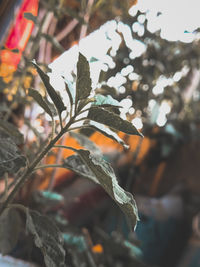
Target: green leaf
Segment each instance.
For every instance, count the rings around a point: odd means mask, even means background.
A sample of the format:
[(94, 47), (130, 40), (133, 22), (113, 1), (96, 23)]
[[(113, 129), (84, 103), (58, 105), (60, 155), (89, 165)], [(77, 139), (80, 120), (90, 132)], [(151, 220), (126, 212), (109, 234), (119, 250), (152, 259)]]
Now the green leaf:
[(80, 156), (76, 154), (71, 156), (70, 156), (65, 159), (62, 166), (65, 168), (70, 170), (74, 172), (82, 177), (88, 178), (89, 179), (96, 183), (98, 183), (98, 181), (93, 173), (83, 161), (80, 157)]
[(125, 144), (125, 142), (116, 134), (118, 133), (116, 133), (107, 127), (100, 123), (94, 121), (90, 121), (89, 125), (87, 126), (92, 128), (93, 128), (93, 129), (98, 131), (107, 137), (115, 141), (124, 146), (125, 149), (128, 149), (129, 147), (129, 146)]
[(33, 89), (29, 89), (29, 96), (33, 97), (36, 102), (43, 108), (46, 113), (48, 113), (52, 118), (52, 114), (51, 110), (48, 105), (40, 94), (39, 92)]
[(15, 247), (17, 243), (19, 236), (21, 228), (21, 219), (19, 214), (17, 210), (10, 208), (6, 208), (3, 212), (0, 217), (0, 252), (4, 255), (10, 253)]
[[(104, 189), (110, 196), (119, 206), (125, 214), (132, 229), (136, 226), (138, 218), (138, 213), (136, 204), (132, 194), (126, 191), (122, 188), (119, 185), (116, 177), (114, 171), (109, 163), (102, 159), (102, 157), (96, 155), (92, 155), (88, 150), (84, 150), (80, 149), (80, 150), (73, 149), (77, 152), (81, 159), (79, 160), (80, 164), (76, 167), (73, 162), (73, 169), (77, 169), (76, 173), (84, 169), (82, 176), (86, 176), (88, 172), (89, 174), (87, 178), (91, 179), (101, 185)], [(72, 166), (72, 161), (70, 163), (69, 159), (65, 159), (65, 163)], [(89, 169), (83, 167), (83, 162)], [(78, 159), (74, 157), (70, 159), (71, 160)], [(91, 174), (92, 171), (93, 177)], [(81, 164), (81, 160), (82, 160), (82, 164)], [(87, 170), (90, 169), (90, 171)]]
[(99, 123), (105, 124), (106, 125), (112, 128), (130, 135), (137, 135), (142, 136), (142, 134), (138, 132), (138, 131), (134, 126), (133, 124), (123, 119), (114, 113), (102, 108), (98, 107), (91, 107), (88, 116), (88, 118)]
[(76, 92), (76, 104), (79, 100), (84, 99), (86, 99), (90, 94), (92, 88), (91, 85), (90, 72), (89, 68), (89, 64), (86, 58), (80, 52), (79, 55), (77, 66), (77, 73)]
[(47, 267), (64, 267), (65, 257), (65, 251), (63, 247), (63, 239), (61, 233), (55, 224), (47, 217), (42, 215), (35, 211), (27, 209), (26, 216), (26, 227), (29, 233), (30, 232), (34, 237), (34, 241), (36, 246), (41, 249), (41, 251), (43, 254), (45, 263)]
[(2, 176), (5, 172), (12, 173), (16, 173), (21, 167), (25, 167), (26, 165), (26, 159), (20, 152), (18, 148), (14, 142), (13, 142), (12, 138), (8, 136), (5, 132), (0, 131), (0, 174), (1, 178), (3, 178)]
[(65, 83), (65, 87), (68, 94), (71, 106), (75, 103), (75, 89), (73, 85), (70, 81), (66, 80), (65, 77), (61, 77), (64, 79)]
[(93, 105), (96, 106), (106, 105), (110, 106), (121, 107), (120, 103), (110, 95), (105, 96), (100, 94), (96, 94), (98, 95), (95, 95), (95, 101)]
[(66, 107), (65, 107), (63, 102), (60, 96), (51, 85), (49, 81), (49, 79), (48, 75), (43, 72), (41, 68), (37, 65), (35, 61), (32, 61), (33, 64), (36, 68), (40, 76), (51, 99), (55, 105), (58, 112), (60, 115), (62, 112), (62, 111), (66, 110)]
[(24, 139), (23, 134), (21, 134), (17, 128), (12, 124), (6, 121), (2, 120), (0, 120), (0, 129), (7, 134), (8, 134), (8, 135), (14, 142), (15, 143), (18, 145), (22, 144), (23, 142), (24, 144)]
[(59, 52), (63, 53), (65, 50), (61, 44), (52, 36), (48, 34), (42, 33), (41, 36), (43, 37), (55, 47)]
[(77, 140), (79, 144), (88, 150), (90, 150), (92, 154), (101, 155), (102, 155), (102, 153), (98, 146), (87, 137), (82, 134), (74, 132), (70, 132), (70, 135)]
[(37, 17), (32, 14), (33, 13), (28, 12), (24, 12), (23, 16), (27, 19), (32, 21), (35, 23), (33, 24), (38, 24)]

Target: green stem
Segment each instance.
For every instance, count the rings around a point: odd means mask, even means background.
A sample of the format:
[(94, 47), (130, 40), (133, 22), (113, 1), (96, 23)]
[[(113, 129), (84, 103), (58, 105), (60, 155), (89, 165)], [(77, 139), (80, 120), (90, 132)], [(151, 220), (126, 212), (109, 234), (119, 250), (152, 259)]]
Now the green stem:
[(54, 148), (62, 148), (74, 151), (77, 151), (72, 147), (71, 147), (63, 145), (54, 145)]
[(39, 165), (39, 166), (34, 168), (34, 172), (35, 171), (39, 169), (52, 168), (66, 168), (59, 164), (49, 164), (47, 165)]

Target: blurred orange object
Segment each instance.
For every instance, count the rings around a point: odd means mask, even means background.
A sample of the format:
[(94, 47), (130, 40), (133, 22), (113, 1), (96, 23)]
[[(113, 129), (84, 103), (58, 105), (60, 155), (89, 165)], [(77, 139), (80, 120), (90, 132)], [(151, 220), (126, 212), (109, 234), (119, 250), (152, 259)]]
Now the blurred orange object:
[[(99, 146), (103, 153), (106, 154), (118, 153), (121, 154), (120, 158), (117, 163), (120, 166), (127, 164), (131, 164), (132, 163), (137, 165), (141, 163), (141, 162), (147, 154), (152, 145), (152, 143), (150, 139), (146, 137), (142, 138), (138, 136), (130, 136), (124, 133), (120, 132), (118, 133), (121, 139), (125, 140), (125, 143), (129, 145), (129, 149), (126, 151), (124, 151), (123, 146), (114, 141), (98, 132), (96, 132), (89, 138), (98, 146)], [(60, 184), (67, 179), (71, 178), (74, 174), (72, 172), (66, 169), (59, 168), (56, 169), (55, 178), (56, 179), (55, 183), (56, 185)], [(73, 147), (77, 149), (84, 148), (80, 146), (76, 140), (70, 136), (66, 136), (64, 141), (64, 145), (67, 146)], [(48, 168), (45, 172), (46, 177), (40, 186), (40, 190), (47, 189), (49, 182), (52, 172), (52, 168)], [(62, 159), (65, 159), (75, 153), (70, 150), (62, 149)], [(55, 164), (56, 159), (55, 155), (47, 156), (46, 164)], [(54, 149), (54, 152), (57, 153), (59, 149)], [(135, 162), (133, 159), (135, 158)]]
[(103, 252), (103, 248), (101, 244), (97, 244), (92, 247), (92, 252), (98, 254), (104, 253)]

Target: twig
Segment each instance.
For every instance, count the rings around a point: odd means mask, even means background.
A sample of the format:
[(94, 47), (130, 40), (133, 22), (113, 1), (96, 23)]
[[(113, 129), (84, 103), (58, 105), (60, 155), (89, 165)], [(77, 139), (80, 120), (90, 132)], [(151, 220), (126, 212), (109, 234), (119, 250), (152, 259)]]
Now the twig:
[(65, 38), (77, 25), (79, 23), (77, 19), (73, 19), (69, 24), (67, 24), (65, 28), (57, 34), (55, 38), (56, 38), (58, 42), (59, 42)]
[(84, 16), (85, 25), (84, 23), (84, 26), (83, 24), (81, 28), (79, 40), (80, 40), (86, 36), (88, 27), (88, 23), (90, 18), (91, 9), (94, 2), (94, 0), (88, 0), (88, 2), (86, 12)]
[[(45, 59), (45, 63), (48, 64), (51, 62), (52, 56), (52, 44), (49, 42), (47, 42), (46, 48)], [(51, 23), (49, 27), (48, 34), (52, 36), (54, 35), (56, 29), (57, 21), (58, 21), (57, 18), (53, 17)]]
[[(57, 174), (57, 168), (54, 168), (51, 175), (49, 182), (48, 189), (50, 192), (53, 188), (55, 183), (56, 172)], [(61, 160), (62, 156), (62, 149), (60, 148), (58, 148), (58, 151), (55, 164), (57, 165)], [(63, 145), (65, 141), (65, 137), (62, 137), (61, 140), (60, 145)]]
[[(38, 61), (40, 62), (44, 62), (45, 56), (46, 46), (47, 42), (45, 38), (42, 38), (40, 42), (40, 46), (39, 50)], [(42, 28), (41, 32), (43, 33), (47, 33), (50, 23), (52, 20), (54, 15), (53, 12), (50, 12), (48, 13), (43, 25), (42, 24)]]

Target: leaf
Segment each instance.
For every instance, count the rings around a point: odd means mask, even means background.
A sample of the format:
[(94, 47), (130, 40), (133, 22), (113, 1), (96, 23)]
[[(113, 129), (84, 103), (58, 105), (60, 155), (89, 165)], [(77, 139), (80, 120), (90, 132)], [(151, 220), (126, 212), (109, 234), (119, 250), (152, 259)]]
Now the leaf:
[[(74, 149), (78, 154), (87, 167), (91, 170), (93, 174), (92, 179), (94, 181), (96, 180), (104, 189), (119, 206), (125, 214), (132, 229), (136, 226), (138, 218), (138, 213), (136, 204), (132, 194), (126, 191), (122, 188), (119, 185), (116, 177), (114, 171), (109, 163), (104, 160), (103, 160), (101, 156), (93, 155), (87, 150), (81, 150), (83, 149), (78, 150)], [(84, 175), (84, 177), (86, 172), (87, 174), (87, 169), (85, 169)], [(87, 177), (91, 179), (91, 174)]]
[(70, 156), (65, 159), (64, 160), (62, 167), (63, 165), (63, 167), (72, 171), (83, 177), (93, 180), (96, 183), (98, 183), (98, 181), (91, 170), (88, 167), (83, 161), (80, 157), (80, 156), (76, 154), (71, 156)]
[(99, 123), (105, 124), (106, 125), (119, 131), (125, 132), (126, 134), (133, 135), (137, 135), (142, 136), (142, 134), (137, 131), (133, 124), (123, 119), (114, 113), (102, 108), (98, 107), (91, 107), (88, 116), (88, 118)]
[(33, 13), (28, 12), (24, 12), (23, 16), (27, 19), (32, 21), (33, 22), (35, 23), (33, 24), (38, 24), (37, 17), (32, 14)]
[(90, 72), (89, 68), (89, 64), (86, 58), (80, 52), (79, 55), (77, 66), (77, 73), (76, 92), (76, 104), (79, 100), (84, 99), (86, 99), (90, 94), (92, 88), (91, 85)]
[(87, 137), (82, 134), (74, 132), (70, 132), (70, 136), (71, 136), (78, 141), (79, 144), (88, 150), (92, 151), (90, 152), (97, 155), (102, 155), (102, 153), (98, 146)]
[(92, 97), (91, 98), (83, 99), (79, 101), (78, 107), (77, 111), (79, 112), (80, 111), (87, 105), (90, 103), (92, 103), (96, 100)]
[(110, 106), (121, 107), (119, 102), (110, 95), (105, 96), (100, 94), (96, 94), (98, 95), (95, 95), (95, 101), (93, 105), (96, 106), (106, 105)]
[(36, 246), (41, 249), (41, 251), (43, 254), (45, 263), (47, 267), (64, 267), (65, 257), (65, 251), (63, 247), (63, 239), (61, 233), (57, 227), (48, 217), (41, 215), (37, 212), (32, 210), (27, 209), (26, 214), (26, 227), (29, 233), (30, 232), (34, 237), (34, 241)]
[(0, 131), (0, 176), (2, 176), (5, 172), (12, 173), (16, 173), (21, 167), (25, 167), (26, 165), (26, 159), (20, 152), (18, 148), (14, 142), (13, 142), (12, 138), (8, 136), (5, 132)]
[(22, 144), (23, 142), (24, 144), (24, 139), (23, 134), (21, 134), (17, 128), (12, 124), (6, 121), (2, 120), (0, 120), (0, 129), (4, 131), (3, 132), (7, 133), (10, 138), (18, 145)]
[(52, 114), (51, 110), (48, 105), (43, 99), (43, 98), (38, 91), (37, 91), (33, 89), (29, 89), (29, 96), (33, 97), (36, 102), (43, 108), (46, 113), (48, 113), (52, 118)]
[(58, 95), (54, 88), (50, 84), (48, 75), (43, 72), (41, 68), (37, 65), (35, 61), (32, 61), (33, 64), (36, 68), (40, 76), (51, 99), (55, 105), (58, 112), (60, 115), (66, 108), (62, 100), (60, 96), (61, 95)]
[(57, 39), (52, 36), (48, 34), (42, 33), (41, 36), (43, 37), (55, 47), (59, 52), (63, 53), (65, 50), (61, 44), (57, 41)]
[(129, 147), (129, 146), (125, 144), (125, 142), (116, 134), (118, 133), (116, 133), (107, 127), (106, 127), (102, 124), (97, 122), (91, 121), (90, 122), (88, 126), (98, 131), (107, 137), (110, 138), (115, 141), (124, 146), (125, 149), (128, 149)]
[(3, 212), (0, 217), (0, 252), (4, 255), (10, 253), (15, 247), (17, 243), (19, 237), (21, 226), (21, 219), (19, 214), (17, 211), (17, 210), (10, 208), (6, 208)]
[(75, 89), (72, 83), (66, 79), (64, 78), (66, 77), (61, 77), (64, 79), (65, 83), (65, 87), (68, 94), (71, 106), (74, 104), (75, 100)]

